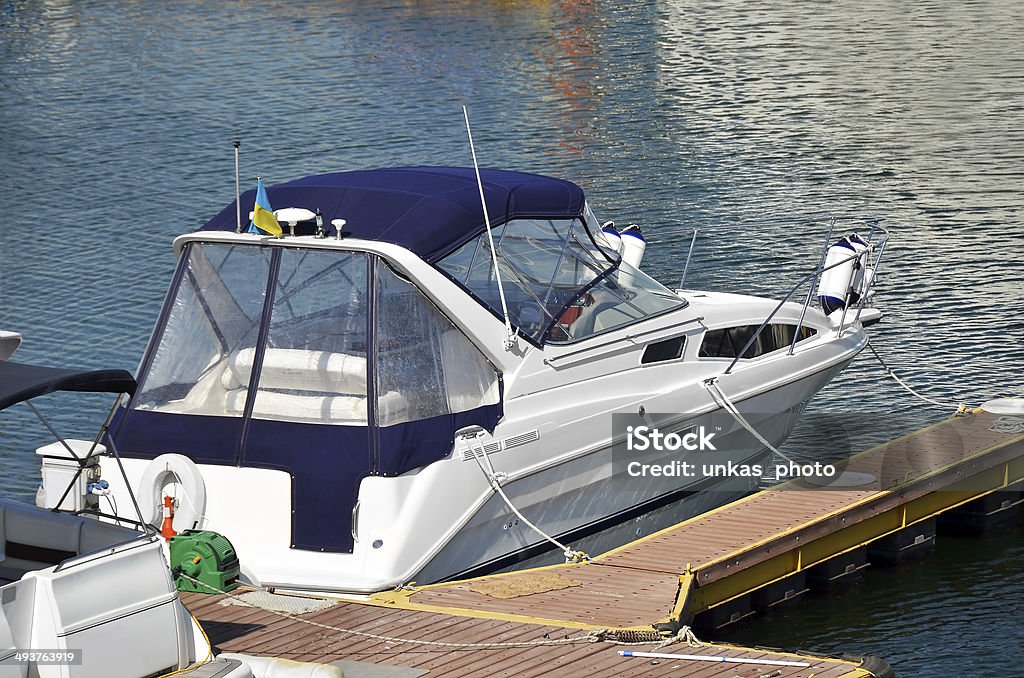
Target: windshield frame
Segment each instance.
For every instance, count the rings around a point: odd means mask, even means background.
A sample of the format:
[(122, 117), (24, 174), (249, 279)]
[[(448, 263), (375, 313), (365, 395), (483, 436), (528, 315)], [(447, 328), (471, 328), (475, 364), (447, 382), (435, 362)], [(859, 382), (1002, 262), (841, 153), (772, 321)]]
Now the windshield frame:
[[(591, 225), (600, 225), (587, 204), (581, 214), (558, 217), (519, 215), (512, 219), (492, 225), (492, 231), (503, 229), (495, 244), (499, 259), (515, 273), (516, 267), (501, 251), (501, 244), (507, 232), (504, 228), (513, 222), (523, 220), (568, 221), (572, 230), (581, 224), (590, 244), (580, 241), (575, 230), (566, 233), (565, 248), (574, 239), (584, 249), (594, 255), (593, 265), (607, 264), (599, 270), (593, 268), (595, 277), (579, 288), (551, 317), (537, 337), (526, 333), (516, 324), (512, 324), (513, 332), (535, 347), (542, 348), (546, 345), (565, 346), (589, 340), (688, 307), (690, 303), (639, 269), (633, 269), (633, 273), (644, 276), (664, 289), (665, 294), (651, 293), (666, 297), (678, 302), (669, 307), (649, 313), (619, 325), (589, 333), (584, 336), (562, 340), (553, 339), (553, 333), (559, 324), (559, 320), (566, 311), (575, 305), (597, 286), (622, 269), (622, 255), (598, 243)], [(498, 320), (505, 321), (500, 311), (482, 298), (460, 279), (441, 265), (468, 243), (484, 236), (479, 235), (474, 240), (468, 240), (431, 265), (439, 272), (453, 282), (463, 291)], [(488, 259), (492, 258), (488, 247), (486, 246)], [(493, 268), (493, 263), (487, 264)]]

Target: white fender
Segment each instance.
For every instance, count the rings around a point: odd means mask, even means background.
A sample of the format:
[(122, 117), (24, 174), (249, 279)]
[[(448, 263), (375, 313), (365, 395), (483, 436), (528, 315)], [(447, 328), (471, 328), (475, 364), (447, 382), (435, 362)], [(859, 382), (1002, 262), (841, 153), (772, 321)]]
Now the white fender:
[(608, 221), (603, 227), (602, 230), (598, 235), (598, 243), (606, 246), (610, 251), (621, 255), (622, 251), (622, 241), (618, 231), (615, 227), (613, 222)]
[(176, 495), (179, 499), (173, 520), (174, 528), (178, 532), (188, 529), (201, 528), (206, 506), (206, 493), (205, 482), (198, 468), (192, 460), (180, 454), (169, 453), (158, 456), (149, 463), (144, 470), (140, 481), (137, 495), (143, 518), (152, 525), (160, 527), (162, 519), (164, 488), (170, 484), (178, 484), (181, 489)]
[(620, 285), (626, 288), (632, 288), (634, 284), (633, 271), (638, 270), (646, 248), (646, 242), (640, 228), (633, 223), (621, 232), (621, 261), (617, 280)]
[(825, 259), (823, 268), (828, 269), (823, 272), (818, 284), (818, 298), (823, 310), (827, 315), (845, 307), (855, 269), (855, 255), (857, 250), (848, 237), (844, 237), (829, 247)]
[[(854, 275), (851, 282), (850, 297), (850, 304), (857, 304), (864, 295), (873, 280), (873, 270), (866, 266), (866, 257), (862, 257), (856, 262)], [(849, 235), (849, 240), (858, 254), (868, 249), (869, 245), (856, 233)]]
[(875, 293), (874, 286), (875, 272), (873, 267), (867, 266), (862, 266), (855, 275), (852, 287), (852, 295), (853, 303), (857, 302), (862, 298), (871, 299)]
[(623, 261), (635, 269), (639, 269), (646, 247), (646, 241), (640, 228), (636, 225), (632, 224), (622, 231), (621, 235), (622, 247), (622, 255)]

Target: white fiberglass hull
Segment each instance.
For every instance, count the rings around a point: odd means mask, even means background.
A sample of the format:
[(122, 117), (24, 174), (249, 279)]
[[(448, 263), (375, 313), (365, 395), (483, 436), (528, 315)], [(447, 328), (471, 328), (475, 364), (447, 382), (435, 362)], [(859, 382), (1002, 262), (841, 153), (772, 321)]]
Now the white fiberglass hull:
[[(622, 449), (610, 447), (502, 485), (514, 505), (542, 530), (576, 550), (596, 555), (744, 496), (758, 486), (761, 478), (740, 475), (709, 477), (698, 470), (693, 480), (675, 477), (641, 478), (630, 476), (627, 464), (613, 460)], [(413, 578), (419, 584), (480, 575), (490, 572), (562, 562), (562, 554), (527, 526), (521, 523), (501, 498), (493, 494), (487, 502), (429, 564)], [(749, 422), (767, 440), (777, 447), (790, 435), (808, 401), (844, 364), (749, 399), (738, 406)], [(750, 439), (729, 414), (720, 408), (686, 421), (684, 426), (723, 431), (718, 434), (719, 449), (729, 449), (729, 438)], [(766, 471), (773, 452), (760, 444), (729, 455), (738, 468), (759, 466)]]
[[(511, 567), (521, 567), (530, 558), (560, 559), (534, 531), (516, 522), (514, 514), (494, 492), (476, 460), (461, 440), (450, 457), (398, 477), (363, 477), (353, 519), (355, 546), (351, 553), (318, 552), (290, 547), (293, 482), (288, 474), (279, 470), (197, 464), (207, 495), (198, 526), (223, 533), (234, 544), (245, 577), (254, 584), (299, 590), (370, 593), (414, 582), (422, 584)], [(678, 427), (701, 426), (719, 431), (723, 439), (740, 429), (733, 417), (716, 404), (703, 380), (723, 373), (723, 363), (680, 363), (678, 383), (669, 371), (624, 373), (622, 385), (598, 391), (585, 384), (567, 384), (568, 392), (527, 394), (509, 404), (507, 421), (482, 441), (492, 450), (500, 437), (499, 452), (488, 452), (494, 468), (509, 477), (502, 487), (519, 510), (545, 532), (593, 555), (730, 501), (753, 489), (758, 478), (729, 476), (718, 481), (627, 477), (625, 465), (613, 462), (612, 413), (637, 411), (638, 403), (645, 403), (648, 414), (679, 412), (670, 425)], [(778, 354), (752, 363), (720, 378), (720, 385), (760, 435), (775, 444), (789, 436), (804, 405), (858, 354), (867, 339), (863, 331), (808, 344), (793, 355)], [(129, 482), (142, 493), (156, 490), (139, 486), (150, 460), (124, 459)], [(762, 444), (733, 457), (737, 463), (765, 465), (769, 455)], [(656, 374), (669, 388), (652, 393), (650, 377)], [(177, 488), (182, 506), (189, 506), (187, 488)], [(132, 506), (127, 495), (116, 497), (120, 506)], [(532, 440), (510, 450), (512, 440)], [(176, 530), (190, 528), (176, 520)], [(322, 521), (337, 519), (324, 513)]]

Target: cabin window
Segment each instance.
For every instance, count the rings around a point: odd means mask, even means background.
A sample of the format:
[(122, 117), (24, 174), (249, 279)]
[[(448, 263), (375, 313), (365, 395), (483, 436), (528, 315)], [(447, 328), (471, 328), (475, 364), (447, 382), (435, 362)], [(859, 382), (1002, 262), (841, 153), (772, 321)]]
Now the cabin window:
[(649, 364), (653, 363), (679, 359), (682, 355), (685, 342), (685, 336), (681, 336), (649, 344), (645, 349), (641, 359), (641, 364)]
[[(136, 409), (176, 413), (240, 417), (250, 410), (253, 419), (358, 426), (374, 423), (383, 426), (461, 412), (499, 403), (499, 378), (494, 366), (419, 289), (377, 257), (358, 252), (203, 243), (190, 244), (182, 276), (136, 403)], [(273, 286), (272, 304), (266, 309), (268, 283)]]
[(377, 401), (377, 424), (384, 426), (469, 410), (499, 402), (497, 370), (483, 355), (419, 289), (383, 261), (379, 261), (376, 270), (375, 315), (377, 324), (375, 336)]
[[(740, 351), (757, 331), (760, 325), (747, 325), (706, 331), (698, 353), (699, 357), (722, 358), (735, 358)], [(744, 354), (742, 358), (754, 358), (784, 348), (788, 348), (792, 343), (797, 326), (789, 324), (770, 324), (762, 331)], [(805, 326), (800, 329), (800, 341), (816, 335), (816, 329)]]
[[(353, 425), (366, 425), (368, 418), (367, 398), (368, 256), (362, 253), (282, 248), (267, 337), (252, 414), (253, 418)], [(247, 349), (230, 356), (223, 381), (231, 407), (244, 408), (255, 351)]]
[[(599, 249), (581, 219), (515, 219), (492, 230), (511, 323), (523, 334), (538, 343), (574, 341), (632, 323), (658, 313), (685, 306), (686, 302), (640, 271), (624, 265), (613, 271), (615, 264), (610, 254)], [(487, 235), (483, 233), (443, 259), (438, 265), (468, 289), (498, 316), (503, 313)]]
[(242, 410), (228, 405), (221, 382), (228, 357), (247, 351), (252, 353), (257, 343), (270, 267), (271, 251), (267, 248), (213, 244), (194, 244), (189, 247), (188, 258), (157, 348), (136, 400), (138, 409), (156, 411), (228, 416), (241, 416)]

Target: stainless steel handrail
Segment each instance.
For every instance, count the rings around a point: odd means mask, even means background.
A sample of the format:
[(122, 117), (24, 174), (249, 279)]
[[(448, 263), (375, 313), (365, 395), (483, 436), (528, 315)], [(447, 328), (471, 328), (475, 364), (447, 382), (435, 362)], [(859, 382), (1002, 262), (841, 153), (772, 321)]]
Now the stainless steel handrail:
[[(824, 272), (848, 263), (851, 259), (859, 261), (866, 256), (870, 262), (870, 255), (874, 248), (873, 239), (876, 229), (882, 232), (878, 253), (872, 266), (876, 272), (889, 237), (889, 231), (880, 225), (884, 217), (860, 217), (845, 215), (832, 217), (825, 242), (824, 252), (816, 270), (799, 280), (782, 299), (738, 352), (723, 374), (728, 374), (754, 343), (778, 312), (805, 283), (819, 279)], [(868, 238), (868, 248), (828, 266), (824, 266), (824, 259), (830, 244), (835, 224), (840, 221), (857, 221), (872, 226)], [(798, 324), (794, 332), (794, 338), (790, 348), (789, 355), (793, 354), (814, 289), (812, 284), (806, 297)], [(859, 319), (864, 303), (878, 278), (874, 275), (858, 301), (858, 311), (855, 321)], [(841, 335), (845, 325), (845, 319), (849, 303), (844, 308), (837, 335)]]
[[(799, 335), (799, 330), (802, 325), (805, 318), (807, 309), (813, 296), (814, 289), (813, 285), (808, 287), (808, 291), (801, 313), (797, 328), (790, 346), (789, 355), (793, 355)], [(815, 273), (820, 277), (827, 255), (828, 250), (830, 246), (832, 235), (836, 221), (834, 216), (830, 220), (828, 232), (827, 232), (818, 265)]]

